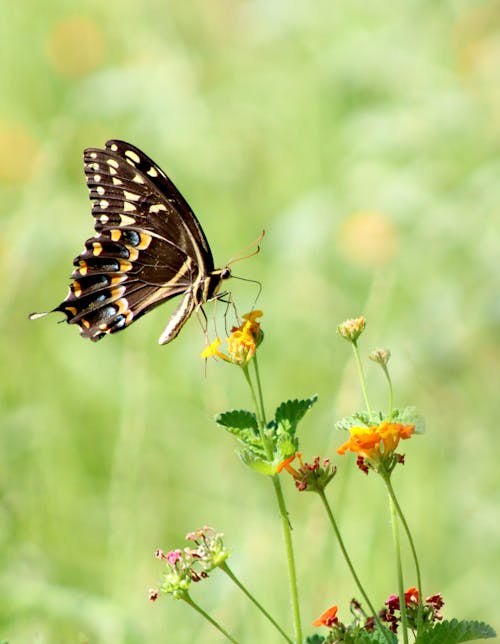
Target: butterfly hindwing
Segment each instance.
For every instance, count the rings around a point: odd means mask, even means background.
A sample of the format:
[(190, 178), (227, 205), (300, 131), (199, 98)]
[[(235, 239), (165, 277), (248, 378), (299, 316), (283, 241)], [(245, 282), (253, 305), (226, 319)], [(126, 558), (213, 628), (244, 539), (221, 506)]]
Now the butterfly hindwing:
[(186, 201), (164, 172), (139, 149), (124, 141), (112, 140), (107, 142), (104, 149), (92, 148), (84, 150), (84, 168), (95, 221), (95, 235), (86, 241), (84, 250), (75, 258), (69, 295), (54, 311), (63, 311), (69, 324), (78, 324), (81, 335), (95, 341), (107, 334), (119, 331), (156, 306), (180, 294), (185, 296), (172, 315), (160, 339), (161, 345), (173, 339), (196, 308), (215, 295), (221, 281), (230, 275), (229, 269), (215, 270), (209, 245), (196, 217)]

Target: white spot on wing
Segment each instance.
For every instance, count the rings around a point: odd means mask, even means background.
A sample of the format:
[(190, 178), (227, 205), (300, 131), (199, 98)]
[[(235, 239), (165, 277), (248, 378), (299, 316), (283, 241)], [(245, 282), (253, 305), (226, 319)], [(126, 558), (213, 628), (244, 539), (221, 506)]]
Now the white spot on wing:
[(136, 211), (136, 209), (135, 205), (126, 201), (125, 201), (123, 205), (123, 210), (126, 211)]
[(120, 224), (123, 226), (131, 225), (135, 224), (135, 219), (132, 217), (125, 215), (120, 215)]
[(164, 204), (155, 204), (150, 206), (149, 211), (151, 213), (157, 213), (161, 211), (167, 211), (167, 209)]
[(123, 183), (119, 178), (113, 177), (112, 181), (114, 185), (122, 185)]
[(137, 201), (140, 199), (140, 195), (138, 195), (134, 193), (128, 191), (124, 191), (124, 194), (127, 200), (133, 201)]
[(158, 175), (158, 173), (155, 167), (152, 166), (147, 172), (148, 175), (152, 177), (157, 177)]
[(104, 209), (108, 208), (109, 204), (109, 201), (103, 199), (102, 201), (101, 199), (99, 204), (102, 209)]
[(125, 152), (125, 156), (126, 156), (130, 159), (137, 164), (141, 163), (140, 162), (140, 158), (134, 151), (130, 150), (126, 150)]

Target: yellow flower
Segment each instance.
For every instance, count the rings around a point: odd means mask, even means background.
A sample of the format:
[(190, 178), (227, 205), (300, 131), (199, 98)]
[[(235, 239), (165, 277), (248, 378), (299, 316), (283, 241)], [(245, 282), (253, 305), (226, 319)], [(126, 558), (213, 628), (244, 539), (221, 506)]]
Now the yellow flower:
[(228, 347), (228, 355), (222, 353), (219, 349), (221, 342), (218, 338), (207, 347), (201, 354), (201, 358), (218, 357), (228, 362), (241, 366), (246, 366), (254, 356), (257, 347), (263, 339), (263, 333), (260, 328), (260, 324), (256, 319), (264, 314), (261, 310), (256, 310), (242, 316), (244, 321), (239, 327), (233, 327), (231, 335), (226, 339)]
[(207, 359), (210, 357), (217, 357), (221, 358), (226, 361), (231, 361), (230, 358), (217, 349), (221, 344), (221, 340), (217, 337), (210, 345), (206, 347), (202, 353), (200, 354), (203, 359)]

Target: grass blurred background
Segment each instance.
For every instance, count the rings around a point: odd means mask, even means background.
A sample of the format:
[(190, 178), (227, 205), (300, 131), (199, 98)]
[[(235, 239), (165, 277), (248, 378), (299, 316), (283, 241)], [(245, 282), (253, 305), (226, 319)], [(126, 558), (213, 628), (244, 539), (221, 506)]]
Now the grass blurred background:
[[(194, 319), (170, 347), (155, 344), (170, 311), (163, 306), (124, 332), (92, 345), (54, 318), (28, 323), (27, 313), (53, 307), (65, 297), (72, 261), (93, 229), (82, 166), (82, 148), (120, 137), (141, 147), (168, 172), (199, 216), (220, 266), (266, 228), (262, 254), (235, 267), (236, 274), (262, 281), (265, 337), (260, 359), (269, 414), (282, 399), (319, 393), (320, 402), (303, 423), (301, 447), (306, 456), (331, 455), (344, 438), (333, 431), (334, 421), (362, 405), (349, 347), (334, 333), (338, 321), (365, 313), (369, 322), (361, 347), (390, 346), (397, 404), (415, 404), (427, 420), (427, 434), (404, 444), (408, 462), (394, 477), (421, 557), (426, 593), (443, 592), (446, 616), (489, 620), (498, 629), (499, 516), (498, 433), (499, 283), (500, 2), (406, 2), (218, 0), (72, 3), (27, 1), (1, 3), (0, 179), (1, 183), (0, 288), (1, 433), (0, 438), (0, 635), (12, 644), (88, 642), (220, 642), (221, 637), (183, 604), (166, 599), (150, 605), (146, 591), (158, 584), (162, 565), (152, 556), (156, 548), (182, 547), (185, 533), (207, 522), (224, 533), (233, 550), (232, 567), (281, 622), (291, 625), (279, 523), (269, 481), (245, 469), (234, 456), (232, 439), (216, 428), (211, 418), (217, 411), (251, 404), (238, 370), (200, 361), (203, 337)], [(344, 458), (330, 497), (355, 561), (376, 606), (395, 590), (386, 499), (378, 479), (355, 472), (354, 459)], [(348, 619), (347, 603), (356, 592), (315, 497), (296, 494), (290, 481), (284, 480), (293, 521), (304, 628), (333, 602), (341, 605), (340, 617)], [(243, 642), (276, 641), (275, 636), (219, 574), (193, 589), (193, 596)], [(387, 402), (381, 374), (369, 363), (367, 373), (375, 408)], [(231, 287), (241, 312), (251, 307), (256, 288), (233, 279)]]

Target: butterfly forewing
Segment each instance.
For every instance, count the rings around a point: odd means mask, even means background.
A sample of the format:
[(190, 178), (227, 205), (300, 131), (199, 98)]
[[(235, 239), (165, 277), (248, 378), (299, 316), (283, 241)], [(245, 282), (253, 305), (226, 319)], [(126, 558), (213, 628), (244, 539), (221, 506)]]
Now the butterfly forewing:
[(82, 335), (96, 341), (108, 333), (114, 333), (124, 328), (154, 307), (179, 294), (185, 295), (172, 315), (160, 339), (161, 344), (169, 342), (177, 335), (187, 319), (196, 308), (215, 295), (222, 279), (229, 277), (229, 269), (215, 270), (209, 245), (198, 221), (186, 201), (163, 171), (139, 149), (122, 141), (110, 140), (104, 149), (91, 148), (84, 151), (84, 166), (95, 223), (95, 236), (86, 241), (84, 250), (75, 258), (70, 291), (66, 299), (54, 309), (65, 313), (68, 323), (77, 324)]

